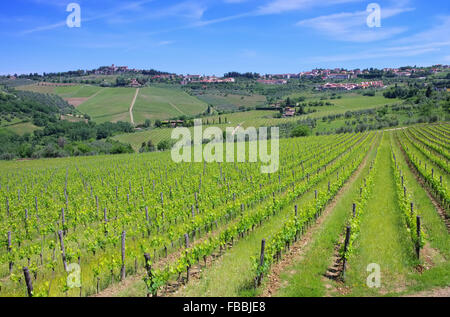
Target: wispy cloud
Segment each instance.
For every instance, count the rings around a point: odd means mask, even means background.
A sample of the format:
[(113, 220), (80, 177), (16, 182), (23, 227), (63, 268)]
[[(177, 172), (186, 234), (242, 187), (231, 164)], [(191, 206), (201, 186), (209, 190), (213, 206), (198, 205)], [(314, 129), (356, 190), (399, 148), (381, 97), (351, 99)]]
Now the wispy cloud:
[(437, 52), (441, 51), (441, 48), (450, 47), (450, 41), (444, 41), (442, 42), (432, 42), (424, 44), (413, 45), (409, 46), (392, 46), (378, 49), (370, 50), (364, 50), (357, 52), (349, 54), (343, 54), (328, 56), (320, 56), (309, 59), (309, 62), (315, 63), (326, 62), (342, 62), (360, 60), (365, 60), (382, 58), (393, 57), (404, 57), (417, 56), (433, 52)]
[[(82, 23), (90, 22), (93, 21), (100, 20), (114, 16), (122, 12), (129, 10), (133, 11), (139, 9), (143, 5), (154, 1), (156, 0), (143, 0), (131, 2), (113, 9), (105, 13), (101, 13), (86, 17), (84, 17), (83, 12), (83, 7), (82, 10)], [(66, 21), (61, 21), (56, 23), (40, 26), (22, 31), (18, 35), (24, 35), (33, 33), (37, 32), (50, 30), (66, 26)], [(33, 0), (38, 1), (45, 2), (48, 4), (47, 0)], [(53, 1), (50, 1), (51, 4)]]
[[(299, 10), (307, 8), (312, 8), (318, 6), (322, 6), (322, 7), (340, 4), (355, 2), (361, 2), (364, 0), (323, 0), (319, 1), (315, 0), (274, 0), (270, 1), (264, 5), (258, 7), (254, 10), (242, 13), (209, 20), (204, 20), (196, 22), (194, 26), (200, 27), (214, 24), (226, 22), (243, 18), (269, 15), (273, 15), (285, 13), (291, 11)], [(225, 2), (232, 3), (240, 3), (248, 0), (224, 0)]]
[[(441, 16), (436, 18), (436, 24), (424, 31), (405, 37), (388, 42), (386, 46), (368, 50), (362, 50), (349, 54), (341, 54), (329, 56), (322, 56), (311, 58), (309, 62), (343, 62), (357, 60), (367, 60), (394, 57), (406, 57), (423, 55), (429, 53), (441, 53), (444, 60), (449, 53), (450, 47), (450, 35), (448, 31), (450, 28), (450, 16)], [(394, 10), (385, 14), (392, 16), (399, 12)]]
[(437, 16), (435, 19), (435, 24), (428, 29), (407, 37), (398, 40), (397, 43), (420, 43), (434, 41), (440, 41), (444, 40), (446, 41), (450, 41), (450, 15), (445, 16)]
[(362, 0), (323, 0), (319, 1), (315, 0), (274, 0), (258, 8), (257, 13), (262, 15), (271, 14), (279, 14), (281, 13), (309, 8), (317, 6), (327, 6), (347, 3), (356, 2), (362, 2)]
[[(408, 29), (404, 27), (378, 28), (370, 28), (366, 25), (367, 13), (366, 11), (358, 11), (356, 12), (347, 12), (317, 17), (315, 18), (299, 21), (296, 26), (312, 28), (319, 33), (337, 40), (363, 43), (387, 39), (404, 32)], [(382, 9), (381, 14), (382, 20), (390, 18), (402, 13), (413, 11), (415, 9), (407, 7), (408, 8), (386, 8)]]

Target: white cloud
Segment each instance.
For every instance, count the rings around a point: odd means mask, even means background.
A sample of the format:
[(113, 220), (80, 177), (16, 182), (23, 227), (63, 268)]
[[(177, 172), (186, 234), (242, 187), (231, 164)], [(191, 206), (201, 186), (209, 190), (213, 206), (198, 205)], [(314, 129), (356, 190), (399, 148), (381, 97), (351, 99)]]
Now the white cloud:
[(309, 61), (313, 63), (326, 62), (342, 62), (356, 60), (363, 60), (384, 58), (393, 57), (406, 57), (423, 55), (423, 54), (441, 51), (441, 48), (446, 48), (450, 46), (450, 41), (444, 41), (442, 42), (436, 42), (406, 46), (393, 46), (372, 50), (366, 50), (360, 51), (356, 53), (335, 55), (333, 56), (328, 56), (314, 57)]
[[(407, 29), (403, 27), (397, 27), (387, 28), (383, 27), (379, 28), (369, 28), (367, 25), (367, 19), (368, 13), (365, 11), (360, 11), (356, 12), (347, 12), (317, 17), (315, 18), (299, 21), (296, 26), (306, 27), (310, 28), (326, 36), (337, 40), (363, 43), (384, 40), (405, 32)], [(406, 12), (414, 10), (413, 8), (387, 8), (381, 10), (382, 25), (383, 24), (383, 20), (397, 15)]]
[(228, 3), (233, 4), (246, 2), (249, 0), (222, 0), (226, 3)]
[(362, 0), (319, 0), (321, 1), (313, 0), (274, 0), (265, 5), (261, 6), (258, 10), (258, 14), (264, 15), (269, 14), (278, 14), (291, 11), (303, 9), (310, 7), (317, 6), (325, 6), (341, 4), (355, 2), (362, 2)]
[(420, 32), (408, 37), (403, 38), (398, 41), (400, 43), (420, 43), (434, 41), (450, 40), (450, 16), (436, 16), (436, 22), (434, 26), (427, 30)]
[(165, 46), (170, 45), (176, 43), (173, 41), (169, 41), (165, 40), (167, 41), (161, 41), (156, 44), (158, 46)]

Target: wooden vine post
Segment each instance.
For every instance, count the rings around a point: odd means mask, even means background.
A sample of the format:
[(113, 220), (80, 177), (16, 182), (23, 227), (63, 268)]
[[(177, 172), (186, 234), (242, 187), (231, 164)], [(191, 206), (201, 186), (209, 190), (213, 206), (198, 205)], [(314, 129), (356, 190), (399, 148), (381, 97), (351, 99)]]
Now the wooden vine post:
[(64, 269), (67, 273), (67, 265), (65, 249), (64, 244), (63, 232), (60, 230), (58, 233), (59, 238), (60, 242), (60, 246), (61, 250), (62, 259), (64, 267)]
[(122, 232), (121, 241), (121, 258), (122, 262), (121, 271), (121, 278), (122, 282), (124, 280), (126, 276), (125, 263), (125, 246), (126, 232), (124, 231)]
[(24, 267), (23, 269), (25, 280), (26, 285), (27, 289), (28, 297), (33, 297), (33, 289), (32, 282), (29, 270), (27, 267)]
[(416, 253), (418, 260), (420, 257), (420, 248), (421, 230), (421, 217), (419, 216), (416, 217), (417, 231), (417, 238), (416, 249)]
[(184, 235), (185, 241), (185, 248), (188, 249), (189, 247), (189, 235), (187, 234)]
[(99, 206), (98, 197), (96, 194), (95, 198), (96, 204), (97, 218), (99, 217)]
[[(145, 263), (145, 267), (147, 272), (147, 276), (151, 281), (152, 277), (152, 268), (150, 264), (151, 258), (149, 254), (148, 253), (144, 253)], [(151, 294), (148, 290), (147, 292), (147, 297), (150, 297), (150, 295), (156, 296), (156, 294)]]
[(103, 211), (104, 213), (104, 232), (106, 236), (108, 234), (107, 227), (107, 221), (108, 223), (107, 214), (107, 208), (105, 207)]
[[(260, 261), (259, 265), (261, 269), (262, 268), (264, 264), (265, 252), (265, 247), (266, 241), (264, 238), (261, 243)], [(258, 288), (261, 284), (263, 276), (263, 274), (262, 272), (258, 275), (257, 280), (257, 286)]]
[[(7, 240), (8, 240), (7, 243), (7, 248), (8, 254), (11, 253), (12, 249), (11, 237), (11, 233), (9, 230)], [(13, 263), (11, 260), (9, 263), (9, 272), (11, 275), (13, 267)]]
[(346, 230), (346, 234), (344, 248), (343, 265), (343, 278), (345, 278), (346, 264), (346, 258), (345, 256), (347, 252), (348, 246), (350, 240), (351, 228), (350, 226), (347, 226)]
[(66, 226), (65, 211), (63, 207), (61, 210), (62, 223), (63, 231), (63, 235), (66, 236)]
[(9, 200), (7, 196), (6, 201), (6, 209), (7, 217), (11, 216), (10, 215), (10, 211)]

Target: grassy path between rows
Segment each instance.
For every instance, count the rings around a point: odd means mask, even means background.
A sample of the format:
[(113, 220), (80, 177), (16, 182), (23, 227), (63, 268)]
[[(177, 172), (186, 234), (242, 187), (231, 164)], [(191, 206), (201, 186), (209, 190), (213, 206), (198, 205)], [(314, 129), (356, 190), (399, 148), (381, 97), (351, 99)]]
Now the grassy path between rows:
[[(417, 261), (415, 258), (413, 244), (407, 232), (405, 223), (397, 203), (397, 197), (393, 169), (391, 165), (391, 156), (390, 133), (384, 133), (382, 142), (379, 149), (379, 158), (375, 167), (374, 186), (372, 196), (368, 202), (367, 209), (361, 218), (360, 233), (354, 245), (355, 251), (349, 259), (346, 285), (352, 288), (350, 295), (354, 296), (377, 295), (382, 295), (403, 290), (407, 284), (407, 275), (411, 273)], [(381, 271), (381, 288), (370, 288), (365, 284), (368, 276), (367, 266), (372, 263), (379, 264)]]
[(335, 205), (326, 217), (321, 225), (317, 230), (303, 252), (293, 259), (293, 264), (286, 267), (280, 275), (280, 280), (281, 288), (273, 295), (279, 297), (316, 297), (327, 296), (327, 288), (333, 288), (334, 281), (326, 280), (323, 275), (332, 262), (335, 245), (339, 242), (339, 238), (345, 227), (346, 219), (350, 216), (352, 203), (359, 194), (359, 189), (365, 176), (369, 170), (369, 162), (375, 158), (375, 154), (379, 141), (377, 140), (367, 157), (359, 172), (355, 176), (354, 180), (340, 193)]

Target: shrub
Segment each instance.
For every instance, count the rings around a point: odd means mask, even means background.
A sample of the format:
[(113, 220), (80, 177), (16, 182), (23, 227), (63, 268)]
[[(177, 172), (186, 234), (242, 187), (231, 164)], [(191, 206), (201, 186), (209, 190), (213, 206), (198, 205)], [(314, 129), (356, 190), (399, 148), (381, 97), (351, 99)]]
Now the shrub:
[(300, 125), (295, 128), (294, 129), (291, 133), (291, 137), (301, 137), (308, 136), (311, 134), (311, 130), (308, 126), (302, 125)]

